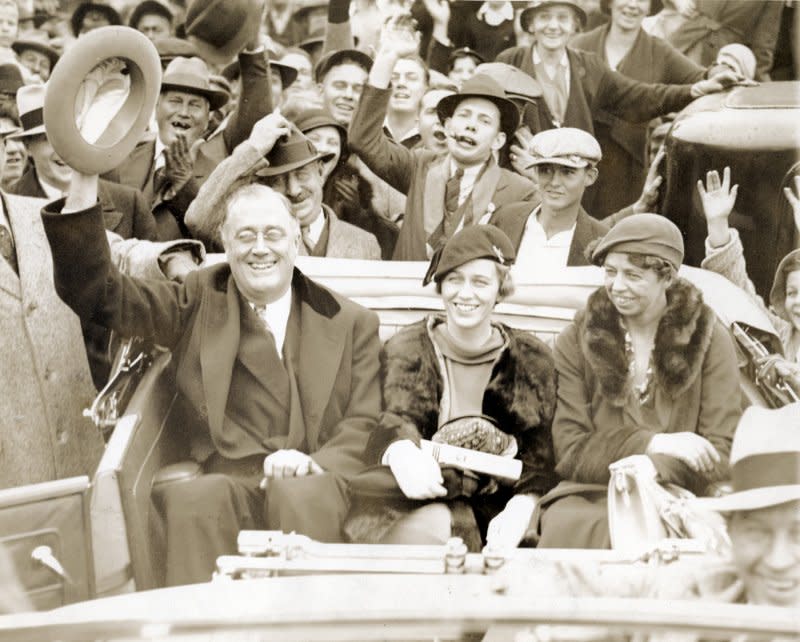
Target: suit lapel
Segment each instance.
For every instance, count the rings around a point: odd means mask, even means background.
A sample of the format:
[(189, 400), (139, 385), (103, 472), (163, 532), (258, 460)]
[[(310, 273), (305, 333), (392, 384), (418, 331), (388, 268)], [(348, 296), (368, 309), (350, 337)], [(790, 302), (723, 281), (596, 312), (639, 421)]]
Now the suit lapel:
[(308, 300), (301, 299), (299, 307), (299, 329), (298, 354), (294, 362), (298, 365), (295, 372), (305, 426), (308, 447), (313, 449), (317, 443), (322, 419), (339, 372), (343, 352), (346, 341), (347, 328), (341, 313), (328, 316), (317, 311)]
[(581, 208), (578, 213), (574, 232), (567, 259), (567, 266), (587, 265), (587, 261), (582, 253), (593, 237), (589, 215)]
[(108, 189), (101, 180), (98, 186), (98, 194), (100, 206), (102, 211), (104, 224), (105, 228), (112, 231), (116, 231), (119, 226), (123, 216), (122, 212), (116, 209)]
[(227, 293), (209, 289), (199, 310), (201, 327), (200, 349), (201, 374), (207, 404), (209, 425), (212, 432), (221, 432), (228, 398), (232, 371), (239, 347), (240, 331), (240, 310), (236, 287), (232, 276), (228, 278)]
[(118, 168), (119, 176), (119, 182), (139, 189), (144, 193), (145, 199), (151, 202), (153, 194), (152, 189), (152, 182), (155, 160), (155, 140), (148, 140), (135, 147), (128, 161)]

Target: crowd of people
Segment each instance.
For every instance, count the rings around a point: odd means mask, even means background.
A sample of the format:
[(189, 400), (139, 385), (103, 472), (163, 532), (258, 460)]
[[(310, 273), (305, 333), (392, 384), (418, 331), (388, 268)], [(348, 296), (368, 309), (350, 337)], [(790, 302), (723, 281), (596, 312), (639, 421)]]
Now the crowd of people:
[[(778, 66), (794, 7), (770, 1), (646, 0), (487, 2), (331, 0), (321, 5), (274, 0), (263, 9), (253, 2), (76, 2), (0, 0), (0, 181), (0, 325), (3, 331), (0, 488), (92, 473), (103, 451), (103, 439), (81, 412), (109, 377), (108, 335), (139, 336), (171, 350), (182, 423), (202, 476), (154, 492), (169, 586), (208, 580), (218, 555), (234, 553), (240, 529), (292, 530), (325, 542), (443, 543), (456, 534), (469, 546), (611, 547), (607, 499), (611, 464), (635, 454), (648, 457), (654, 477), (703, 497), (730, 479), (736, 492), (705, 505), (726, 514), (741, 588), (732, 599), (787, 606), (800, 603), (800, 407), (745, 411), (735, 343), (695, 286), (678, 275), (684, 256), (683, 234), (668, 218), (653, 213), (661, 184), (658, 133), (693, 99), (787, 73)], [(152, 121), (130, 156), (99, 177), (70, 166), (54, 148), (43, 117), (47, 83), (62, 54), (98, 27), (124, 24), (152, 39), (164, 69)], [(373, 260), (425, 261), (445, 311), (402, 329), (381, 346), (378, 315), (317, 284), (294, 266), (298, 255)], [(800, 257), (795, 250), (781, 261), (767, 305), (750, 284), (738, 234), (727, 222), (738, 192), (726, 168), (697, 185), (709, 230), (703, 267), (728, 277), (768, 311), (784, 346), (774, 366), (781, 377), (800, 377)], [(605, 279), (551, 348), (532, 334), (493, 321), (494, 306), (513, 292), (514, 282), (575, 265), (598, 265)], [(438, 465), (420, 441), (444, 441), (522, 460), (522, 474), (515, 483)], [(800, 232), (800, 177), (785, 193)], [(793, 438), (757, 434), (756, 426), (782, 429)], [(225, 253), (226, 262), (201, 267), (210, 252)]]

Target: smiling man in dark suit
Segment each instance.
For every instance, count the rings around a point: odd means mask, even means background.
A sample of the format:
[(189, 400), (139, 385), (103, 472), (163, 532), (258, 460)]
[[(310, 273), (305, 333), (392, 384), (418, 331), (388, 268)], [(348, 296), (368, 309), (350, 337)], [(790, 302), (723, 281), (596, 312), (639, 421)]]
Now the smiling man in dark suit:
[[(229, 262), (191, 273), (182, 285), (126, 278), (109, 262), (96, 195), (96, 178), (75, 173), (67, 201), (55, 201), (42, 211), (54, 258), (56, 290), (81, 318), (91, 318), (125, 336), (142, 335), (170, 348), (176, 365), (176, 386), (186, 409), (191, 452), (206, 473), (194, 480), (168, 486), (159, 500), (166, 525), (166, 573), (168, 585), (209, 580), (217, 555), (235, 553), (238, 530), (250, 528), (293, 530), (323, 541), (341, 541), (341, 524), (347, 509), (346, 480), (363, 467), (362, 452), (380, 409), (378, 316), (312, 282), (293, 266), (300, 246), (300, 227), (286, 198), (261, 184), (234, 185), (224, 202), (227, 213), (220, 236)], [(276, 137), (289, 134), (276, 129)], [(266, 491), (259, 489), (266, 477)]]

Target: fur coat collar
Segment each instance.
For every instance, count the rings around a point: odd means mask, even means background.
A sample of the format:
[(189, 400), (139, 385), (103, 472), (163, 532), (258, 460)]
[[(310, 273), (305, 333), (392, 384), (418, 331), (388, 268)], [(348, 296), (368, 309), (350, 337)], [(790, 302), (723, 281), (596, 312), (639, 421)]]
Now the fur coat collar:
[[(701, 371), (704, 356), (710, 344), (716, 318), (712, 310), (704, 304), (700, 290), (686, 280), (678, 278), (667, 291), (667, 306), (657, 328), (654, 349), (654, 383), (673, 400), (692, 386)], [(604, 288), (599, 288), (590, 296), (584, 311), (576, 320), (581, 328), (581, 339), (583, 350), (605, 396), (617, 403), (623, 403), (626, 393), (629, 366), (625, 350), (625, 332), (620, 316)]]

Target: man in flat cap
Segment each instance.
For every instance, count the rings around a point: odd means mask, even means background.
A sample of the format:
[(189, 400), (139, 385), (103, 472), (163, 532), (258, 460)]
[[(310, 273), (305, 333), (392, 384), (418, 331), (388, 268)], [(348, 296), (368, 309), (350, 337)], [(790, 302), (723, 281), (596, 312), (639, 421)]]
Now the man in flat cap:
[(517, 261), (513, 269), (521, 277), (545, 273), (570, 265), (588, 265), (584, 251), (589, 242), (605, 234), (610, 226), (589, 216), (580, 203), (584, 192), (597, 179), (598, 171), (596, 166), (602, 157), (600, 146), (590, 133), (577, 128), (561, 128), (541, 132), (532, 138), (531, 145), (534, 173), (542, 202), (533, 209), (530, 203), (514, 203), (498, 208), (490, 222), (503, 230), (513, 242), (517, 251)]
[(349, 144), (371, 170), (390, 185), (408, 197), (403, 221), (393, 259), (398, 260), (423, 260), (463, 226), (478, 222), (489, 212), (506, 202), (534, 199), (536, 190), (530, 181), (497, 165), (495, 155), (515, 131), (519, 122), (519, 111), (493, 79), (486, 76), (475, 76), (463, 85), (461, 94), (444, 97), (438, 104), (437, 113), (444, 124), (448, 140), (448, 153), (442, 156), (423, 150), (409, 150), (387, 137), (381, 128), (390, 94), (391, 75), (397, 60), (416, 51), (417, 40), (404, 25), (401, 16), (390, 21), (381, 38), (381, 44), (359, 107), (350, 128)]
[[(166, 580), (169, 585), (208, 581), (219, 555), (236, 553), (236, 538), (241, 529), (274, 529), (301, 533), (321, 541), (342, 541), (341, 527), (348, 507), (347, 480), (362, 468), (364, 447), (380, 410), (378, 315), (314, 283), (293, 266), (301, 244), (301, 227), (286, 198), (265, 185), (236, 183), (225, 197), (221, 236), (228, 262), (191, 273), (182, 285), (123, 277), (110, 262), (97, 203), (97, 178), (75, 174), (68, 199), (49, 204), (42, 215), (53, 254), (55, 282), (65, 301), (84, 319), (90, 318), (125, 336), (144, 336), (172, 350), (177, 391), (186, 414), (179, 420), (189, 436), (191, 454), (205, 472), (197, 479), (165, 486), (155, 497), (166, 535)], [(269, 130), (275, 139), (291, 134), (288, 128), (280, 125)]]

